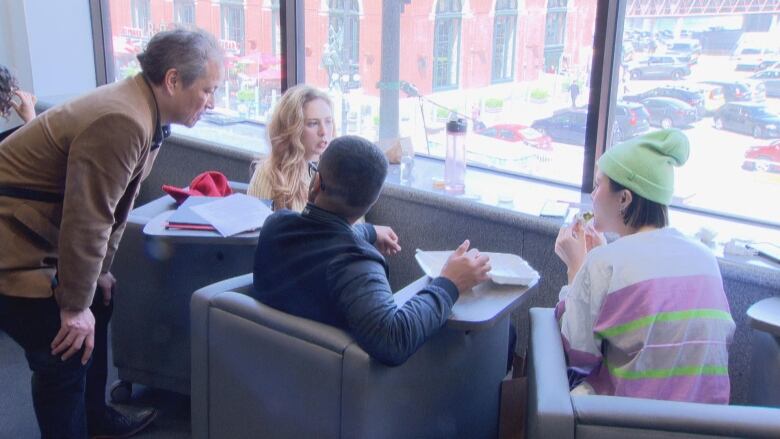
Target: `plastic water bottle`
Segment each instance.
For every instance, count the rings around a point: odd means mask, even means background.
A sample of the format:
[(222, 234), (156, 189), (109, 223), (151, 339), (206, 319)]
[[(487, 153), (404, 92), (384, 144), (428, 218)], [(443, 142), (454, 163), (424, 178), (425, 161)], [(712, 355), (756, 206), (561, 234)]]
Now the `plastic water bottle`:
[(408, 185), (412, 183), (413, 179), (414, 158), (413, 155), (407, 155), (405, 154), (401, 156), (400, 167), (400, 183), (404, 185)]
[(465, 119), (457, 119), (448, 121), (446, 132), (446, 150), (444, 180), (445, 180), (445, 191), (451, 194), (463, 194), (465, 190), (466, 156), (466, 148), (465, 141), (467, 129), (467, 125)]

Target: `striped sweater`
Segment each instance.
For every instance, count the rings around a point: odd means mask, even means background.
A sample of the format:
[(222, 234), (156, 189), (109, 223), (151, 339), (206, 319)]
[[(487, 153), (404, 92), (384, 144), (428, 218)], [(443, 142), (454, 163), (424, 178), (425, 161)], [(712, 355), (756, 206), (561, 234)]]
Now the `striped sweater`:
[(570, 285), (563, 287), (556, 309), (569, 368), (586, 377), (585, 381), (598, 394), (708, 403), (728, 403), (730, 391), (728, 371), (728, 345), (732, 339), (735, 327), (724, 291), (717, 261), (709, 250), (670, 227), (626, 236), (608, 245), (593, 249)]

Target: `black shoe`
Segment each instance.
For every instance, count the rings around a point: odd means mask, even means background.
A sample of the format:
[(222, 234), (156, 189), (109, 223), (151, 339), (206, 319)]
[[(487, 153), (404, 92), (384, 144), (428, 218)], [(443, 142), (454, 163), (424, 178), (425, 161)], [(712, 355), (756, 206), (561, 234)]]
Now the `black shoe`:
[(157, 415), (157, 410), (153, 408), (143, 408), (134, 410), (126, 414), (121, 413), (112, 407), (107, 406), (101, 414), (95, 416), (91, 415), (87, 415), (89, 437), (93, 439), (114, 439), (127, 438), (139, 432), (145, 428), (154, 420)]

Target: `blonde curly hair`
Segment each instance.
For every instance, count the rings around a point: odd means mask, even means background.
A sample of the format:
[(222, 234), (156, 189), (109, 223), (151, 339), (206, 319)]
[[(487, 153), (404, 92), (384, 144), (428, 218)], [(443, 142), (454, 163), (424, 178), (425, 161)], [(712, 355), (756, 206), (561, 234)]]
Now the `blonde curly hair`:
[(252, 165), (254, 169), (247, 193), (253, 196), (273, 200), (274, 209), (284, 208), (300, 211), (306, 206), (310, 177), (305, 155), (305, 148), (301, 140), (304, 130), (304, 107), (307, 103), (319, 99), (323, 100), (332, 110), (333, 106), (330, 98), (326, 93), (307, 85), (298, 85), (288, 89), (282, 97), (273, 112), (267, 131), (271, 147), (271, 153), (266, 159), (254, 161)]

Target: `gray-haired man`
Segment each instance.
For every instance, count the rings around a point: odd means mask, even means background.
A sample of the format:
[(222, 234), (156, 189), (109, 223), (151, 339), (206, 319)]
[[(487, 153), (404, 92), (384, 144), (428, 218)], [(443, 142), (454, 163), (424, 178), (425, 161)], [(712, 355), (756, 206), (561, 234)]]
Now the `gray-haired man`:
[(170, 123), (193, 126), (205, 110), (213, 106), (213, 95), (222, 77), (222, 54), (214, 37), (202, 31), (172, 30), (155, 35), (139, 58), (142, 74), (101, 88), (41, 114), (0, 143), (0, 243), (0, 328), (24, 348), (33, 375), (32, 388), (34, 407), (43, 438), (126, 437), (149, 425), (156, 412), (146, 409), (128, 417), (105, 405), (107, 324), (112, 311), (112, 295), (116, 282), (109, 269), (142, 180), (148, 175)]

